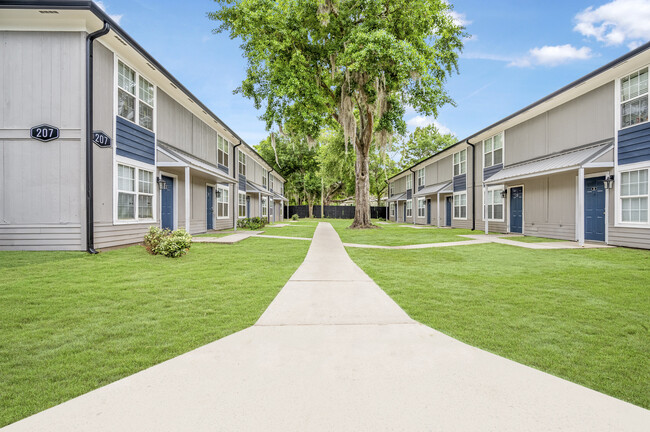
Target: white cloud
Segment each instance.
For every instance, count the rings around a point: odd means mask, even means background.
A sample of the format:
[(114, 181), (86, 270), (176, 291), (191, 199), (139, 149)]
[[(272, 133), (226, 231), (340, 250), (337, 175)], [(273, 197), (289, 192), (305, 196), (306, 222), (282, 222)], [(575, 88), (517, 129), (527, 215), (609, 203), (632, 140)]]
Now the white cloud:
[(450, 14), (456, 25), (465, 27), (468, 25), (472, 23), (472, 21), (466, 18), (466, 14), (457, 12), (453, 10), (448, 13)]
[(608, 45), (620, 45), (627, 42), (629, 47), (636, 47), (650, 40), (650, 0), (614, 0), (596, 8), (592, 6), (579, 13), (575, 17), (576, 23), (574, 30), (585, 36), (593, 38)]
[[(119, 25), (121, 20), (123, 16), (122, 14), (109, 14), (109, 17), (112, 19)], [(107, 12), (107, 8), (103, 1), (100, 0), (95, 2), (100, 9), (105, 12)]]
[(537, 65), (546, 66), (555, 66), (577, 60), (585, 60), (594, 56), (591, 49), (587, 47), (576, 48), (569, 44), (554, 46), (544, 46), (540, 48), (534, 48), (529, 51), (528, 55), (512, 60), (508, 66), (521, 67), (529, 67)]
[(453, 132), (447, 127), (441, 124), (435, 119), (433, 117), (417, 115), (407, 121), (407, 126), (412, 129), (414, 129), (417, 127), (424, 127), (429, 125), (434, 124), (438, 130), (442, 134), (449, 134), (447, 133), (453, 134)]

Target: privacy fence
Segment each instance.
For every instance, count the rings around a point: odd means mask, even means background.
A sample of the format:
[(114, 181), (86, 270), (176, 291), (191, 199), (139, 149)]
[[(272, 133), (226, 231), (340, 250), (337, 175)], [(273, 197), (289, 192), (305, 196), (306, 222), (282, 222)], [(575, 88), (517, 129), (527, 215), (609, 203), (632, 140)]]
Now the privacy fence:
[[(353, 219), (355, 212), (355, 206), (324, 206), (324, 218), (349, 219)], [(284, 215), (285, 219), (297, 214), (301, 218), (305, 218), (309, 217), (309, 205), (295, 205), (291, 206), (285, 206), (285, 211)], [(386, 207), (371, 207), (371, 218), (386, 218)], [(313, 216), (317, 218), (321, 218), (321, 205), (313, 205)]]

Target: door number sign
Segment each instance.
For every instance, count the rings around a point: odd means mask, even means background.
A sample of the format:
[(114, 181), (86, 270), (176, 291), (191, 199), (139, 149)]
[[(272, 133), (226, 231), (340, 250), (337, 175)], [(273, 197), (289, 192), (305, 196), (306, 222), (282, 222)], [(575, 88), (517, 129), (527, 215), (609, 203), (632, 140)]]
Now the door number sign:
[(60, 133), (59, 128), (45, 124), (40, 125), (32, 127), (30, 130), (30, 134), (31, 138), (44, 142), (51, 141), (60, 138)]
[(98, 147), (103, 148), (107, 148), (111, 147), (111, 139), (107, 134), (102, 131), (94, 131), (93, 134), (93, 143), (95, 143)]

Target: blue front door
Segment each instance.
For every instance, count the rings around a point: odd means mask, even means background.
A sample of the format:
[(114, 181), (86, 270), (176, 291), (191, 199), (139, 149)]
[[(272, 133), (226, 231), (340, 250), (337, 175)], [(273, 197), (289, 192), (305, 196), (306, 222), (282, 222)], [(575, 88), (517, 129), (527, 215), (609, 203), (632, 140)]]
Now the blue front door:
[(517, 233), (523, 233), (523, 187), (516, 187), (510, 189), (510, 232)]
[(585, 207), (585, 215), (584, 228), (585, 240), (605, 241), (605, 200), (604, 177), (598, 177), (585, 179), (585, 197), (584, 201)]
[(446, 215), (445, 213), (446, 219), (446, 226), (451, 226), (452, 222), (452, 201), (453, 197), (450, 196), (446, 198)]
[(246, 217), (249, 218), (251, 213), (250, 212), (250, 196), (246, 196)]
[(206, 200), (207, 216), (206, 214), (207, 220), (207, 230), (214, 229), (214, 222), (213, 224), (214, 216), (214, 204), (213, 206), (214, 191), (213, 187), (207, 185), (206, 190)]
[(173, 191), (174, 181), (173, 177), (161, 176), (161, 179), (165, 182), (166, 188), (161, 190), (161, 227), (165, 229), (174, 230), (174, 196)]
[(403, 211), (403, 222), (406, 222), (406, 202), (404, 202)]
[(427, 224), (430, 225), (431, 223), (431, 200), (429, 199), (427, 199), (426, 209), (427, 213)]

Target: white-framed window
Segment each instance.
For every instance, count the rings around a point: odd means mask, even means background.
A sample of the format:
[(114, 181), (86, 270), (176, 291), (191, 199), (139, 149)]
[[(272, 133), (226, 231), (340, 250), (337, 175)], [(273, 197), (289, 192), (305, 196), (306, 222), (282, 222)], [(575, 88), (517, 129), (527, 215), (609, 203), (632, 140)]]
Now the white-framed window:
[(389, 197), (394, 195), (394, 183), (390, 183), (389, 188)]
[(453, 196), (453, 204), (454, 208), (453, 219), (467, 219), (467, 195), (465, 191), (461, 193), (455, 193)]
[(229, 142), (220, 135), (218, 135), (217, 142), (217, 161), (220, 165), (228, 167), (229, 165), (228, 160), (229, 162)]
[(486, 216), (488, 221), (504, 221), (504, 198), (502, 197), (503, 187), (499, 186), (500, 187), (490, 188), (487, 191), (487, 196), (485, 206)]
[(391, 202), (389, 206), (390, 216), (391, 217), (395, 217), (395, 203), (393, 202)]
[(262, 210), (262, 217), (267, 217), (268, 213), (268, 198), (264, 196), (263, 196), (261, 200)]
[(118, 163), (117, 170), (117, 219), (121, 221), (130, 221), (153, 220), (154, 180), (154, 176), (153, 171), (148, 170), (134, 166)]
[(650, 211), (649, 204), (648, 178), (649, 168), (624, 171), (620, 173), (620, 220), (624, 223), (628, 223), (647, 224), (649, 221), (648, 216)]
[(502, 132), (483, 141), (484, 168), (486, 168), (503, 163), (503, 138), (504, 134)]
[(238, 164), (239, 174), (245, 176), (246, 176), (246, 154), (239, 150), (238, 155)]
[(267, 184), (268, 172), (266, 169), (262, 168), (262, 186), (265, 188), (267, 188)]
[(273, 191), (274, 187), (274, 176), (272, 175), (270, 176), (269, 177), (269, 190)]
[(417, 215), (420, 219), (421, 218), (425, 217), (426, 213), (425, 212), (425, 198), (418, 198), (417, 203)]
[(222, 185), (217, 185), (217, 219), (224, 219), (229, 217), (229, 187)]
[(242, 191), (239, 191), (238, 196), (238, 217), (241, 218), (245, 218), (246, 216), (246, 193)]
[(467, 168), (466, 163), (467, 152), (465, 148), (464, 150), (458, 152), (453, 155), (453, 170), (454, 176), (465, 174)]
[(411, 217), (412, 215), (412, 203), (413, 205), (412, 199), (406, 201), (406, 217)]
[(425, 183), (425, 168), (422, 168), (417, 171), (417, 184), (418, 188), (423, 187), (424, 187)]
[(623, 128), (648, 121), (648, 67), (646, 67), (620, 79), (620, 127)]
[(120, 60), (118, 60), (117, 93), (117, 115), (152, 131), (154, 130), (154, 123), (155, 89), (154, 85)]
[(406, 178), (406, 190), (412, 190), (412, 175), (409, 173)]

